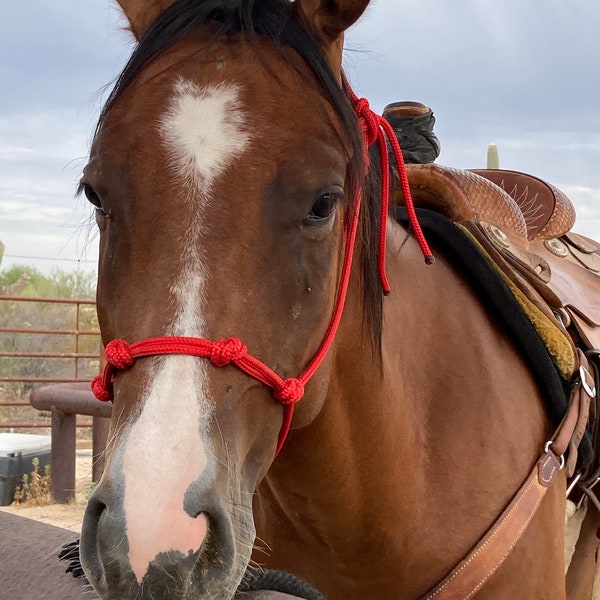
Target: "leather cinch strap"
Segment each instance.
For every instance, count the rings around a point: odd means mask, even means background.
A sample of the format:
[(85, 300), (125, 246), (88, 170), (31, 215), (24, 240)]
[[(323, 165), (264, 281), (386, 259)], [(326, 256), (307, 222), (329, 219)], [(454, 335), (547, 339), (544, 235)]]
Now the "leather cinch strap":
[(555, 454), (550, 450), (544, 453), (515, 497), (493, 526), (466, 558), (461, 561), (448, 576), (432, 590), (422, 597), (422, 600), (434, 599), (441, 600), (465, 600), (472, 597), (481, 588), (500, 566), (514, 547), (536, 512), (545, 494), (561, 467), (561, 463)]
[(536, 513), (546, 492), (555, 480), (558, 473), (565, 464), (564, 455), (568, 447), (570, 454), (575, 451), (573, 441), (580, 437), (581, 424), (587, 422), (587, 412), (589, 408), (590, 392), (594, 390), (594, 381), (590, 374), (588, 362), (582, 352), (578, 351), (581, 379), (574, 385), (567, 412), (552, 441), (547, 443), (545, 450), (525, 481), (510, 503), (485, 535), (465, 558), (438, 584), (419, 600), (468, 600), (474, 596), (503, 563), (519, 540)]

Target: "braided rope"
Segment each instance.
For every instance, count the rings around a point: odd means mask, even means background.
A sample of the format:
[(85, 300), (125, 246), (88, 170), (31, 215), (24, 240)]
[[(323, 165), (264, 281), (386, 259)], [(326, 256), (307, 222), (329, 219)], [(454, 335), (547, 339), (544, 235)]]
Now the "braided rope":
[(343, 81), (360, 122), (366, 144), (364, 160), (368, 163), (367, 148), (377, 141), (381, 164), (381, 196), (378, 265), (378, 274), (384, 294), (389, 295), (390, 287), (386, 273), (385, 253), (387, 242), (387, 221), (389, 206), (390, 182), (390, 162), (386, 142), (388, 138), (395, 157), (410, 225), (420, 247), (427, 264), (433, 264), (434, 257), (429, 247), (417, 217), (410, 189), (405, 163), (399, 143), (391, 124), (383, 117), (373, 112), (370, 107), (367, 99), (358, 97), (345, 80)]

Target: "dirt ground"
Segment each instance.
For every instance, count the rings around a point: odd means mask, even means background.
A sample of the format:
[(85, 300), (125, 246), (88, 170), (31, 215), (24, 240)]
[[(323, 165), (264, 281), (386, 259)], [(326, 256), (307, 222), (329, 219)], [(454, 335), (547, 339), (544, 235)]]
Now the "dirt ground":
[(76, 458), (76, 491), (74, 501), (69, 504), (53, 504), (41, 507), (0, 506), (0, 510), (71, 530), (80, 532), (87, 500), (86, 495), (89, 491), (92, 479), (92, 461), (91, 450), (84, 450), (79, 452)]

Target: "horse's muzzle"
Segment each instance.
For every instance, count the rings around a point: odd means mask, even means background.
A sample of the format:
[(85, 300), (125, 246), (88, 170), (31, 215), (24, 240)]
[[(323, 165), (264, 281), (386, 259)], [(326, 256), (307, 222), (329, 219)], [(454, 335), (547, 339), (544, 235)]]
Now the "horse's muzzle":
[[(81, 562), (88, 579), (103, 600), (151, 599), (156, 600), (182, 600), (206, 598), (228, 600), (232, 597), (242, 575), (245, 564), (236, 559), (235, 539), (231, 520), (219, 501), (204, 501), (205, 509), (200, 512), (197, 518), (206, 520), (208, 524), (207, 534), (199, 549), (185, 554), (176, 550), (165, 550), (151, 559), (144, 574), (135, 573), (130, 560), (130, 546), (124, 513), (117, 500), (113, 507), (107, 499), (108, 495), (99, 485), (89, 502), (84, 520), (80, 546)], [(169, 523), (148, 523), (148, 528), (169, 526)]]

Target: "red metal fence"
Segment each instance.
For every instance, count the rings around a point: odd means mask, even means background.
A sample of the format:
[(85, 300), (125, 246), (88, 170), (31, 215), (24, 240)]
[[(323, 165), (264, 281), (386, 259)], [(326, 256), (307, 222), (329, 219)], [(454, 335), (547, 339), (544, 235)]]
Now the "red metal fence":
[[(83, 382), (88, 381), (99, 372), (101, 345), (94, 301), (83, 299), (17, 297), (0, 295), (0, 430), (18, 428), (23, 429), (49, 427), (49, 420), (39, 417), (39, 413), (33, 409), (29, 412), (24, 408), (29, 406), (29, 393), (41, 384)], [(80, 427), (90, 427), (92, 421), (83, 419), (77, 422)], [(31, 414), (30, 418), (23, 419), (23, 413)], [(19, 413), (19, 417), (14, 416), (15, 411)]]

